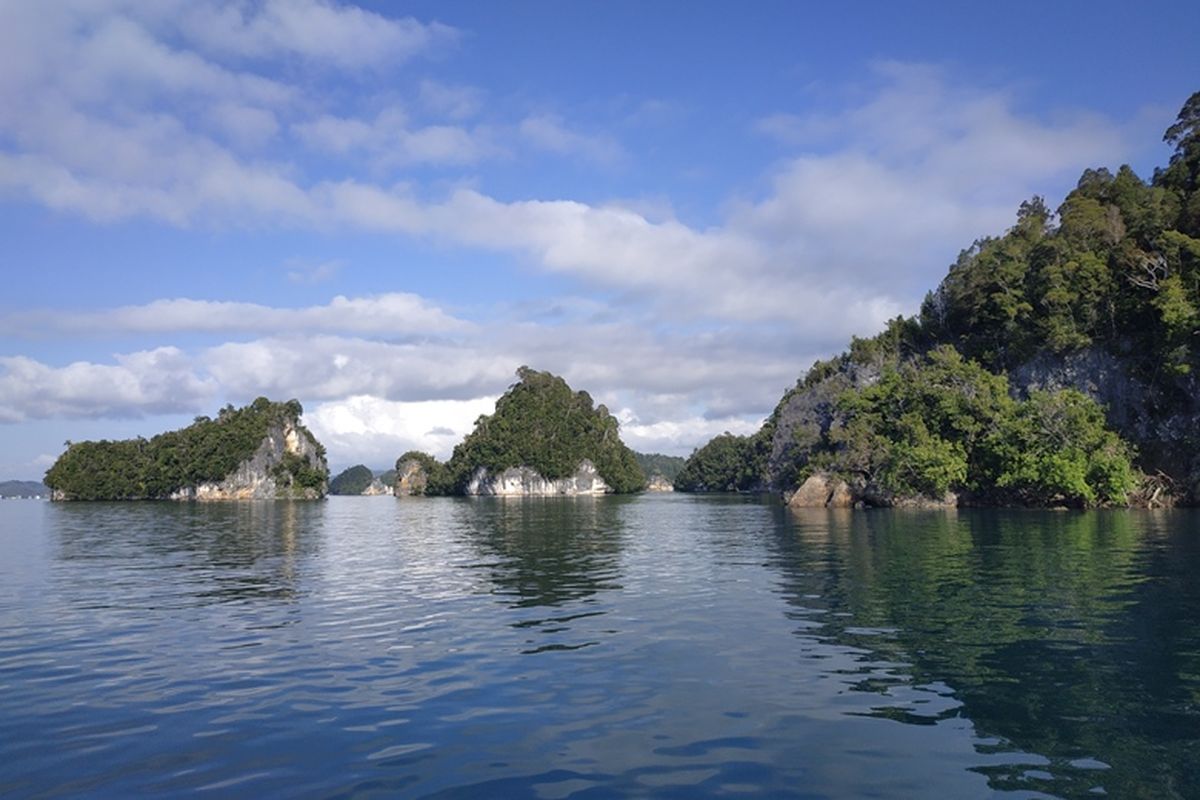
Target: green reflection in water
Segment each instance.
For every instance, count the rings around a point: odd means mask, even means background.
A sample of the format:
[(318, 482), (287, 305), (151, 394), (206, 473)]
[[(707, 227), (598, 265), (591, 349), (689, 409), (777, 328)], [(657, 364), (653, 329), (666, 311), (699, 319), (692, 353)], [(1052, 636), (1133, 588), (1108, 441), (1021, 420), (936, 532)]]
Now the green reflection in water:
[[(1044, 755), (1051, 763), (1033, 770), (1022, 764), (981, 767), (995, 789), (1037, 791), (1064, 796), (1083, 796), (1100, 787), (1112, 796), (1142, 798), (1200, 796), (1200, 634), (1200, 592), (1186, 565), (1196, 563), (1200, 539), (1200, 516), (1187, 512), (839, 512), (820, 510), (797, 513), (781, 510), (776, 563), (782, 574), (781, 588), (804, 635), (818, 634), (869, 649), (900, 665), (894, 681), (948, 688), (982, 737), (997, 737), (980, 752), (1024, 751)], [(916, 709), (899, 709), (885, 700), (890, 681), (873, 678), (857, 688), (882, 694), (878, 715), (908, 722), (933, 724)]]

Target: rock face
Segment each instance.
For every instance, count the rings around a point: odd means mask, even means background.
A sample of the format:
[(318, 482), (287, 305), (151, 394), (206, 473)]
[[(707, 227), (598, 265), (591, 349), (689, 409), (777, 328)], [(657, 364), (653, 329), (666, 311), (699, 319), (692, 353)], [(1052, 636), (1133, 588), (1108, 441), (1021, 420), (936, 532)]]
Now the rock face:
[(808, 477), (795, 491), (785, 498), (789, 508), (846, 508), (866, 506), (904, 508), (919, 508), (932, 509), (957, 507), (960, 498), (954, 493), (948, 491), (944, 497), (936, 498), (920, 496), (900, 496), (885, 492), (872, 485), (853, 486), (840, 478), (825, 472), (816, 472)]
[(419, 459), (409, 458), (398, 463), (396, 469), (396, 481), (393, 492), (397, 497), (420, 496), (425, 494), (429, 478), (428, 471), (425, 465)]
[(556, 480), (548, 480), (535, 471), (527, 467), (512, 467), (496, 474), (490, 474), (486, 468), (481, 467), (472, 475), (466, 488), (465, 494), (481, 496), (563, 496), (600, 495), (612, 492), (611, 488), (600, 476), (594, 465), (589, 460), (583, 460), (574, 475)]
[(252, 457), (242, 462), (234, 472), (218, 483), (204, 483), (174, 491), (168, 499), (201, 501), (259, 499), (318, 499), (324, 495), (324, 491), (316, 488), (304, 488), (287, 485), (277, 473), (288, 455), (301, 459), (314, 469), (325, 469), (325, 461), (312, 437), (298, 428), (293, 420), (270, 426), (267, 435)]
[(795, 478), (790, 472), (796, 464), (806, 462), (813, 450), (837, 419), (836, 401), (840, 394), (848, 389), (868, 386), (880, 380), (880, 368), (848, 363), (842, 368), (810, 386), (794, 389), (782, 400), (775, 416), (767, 463), (767, 488), (777, 491), (786, 491), (795, 485)]
[(361, 496), (372, 496), (393, 495), (393, 487), (383, 483), (379, 478), (373, 479), (370, 485), (361, 492)]
[(651, 492), (674, 492), (674, 487), (671, 482), (661, 475), (656, 474), (650, 477), (647, 482), (646, 491)]
[(1051, 390), (1073, 388), (1092, 397), (1105, 407), (1108, 422), (1120, 435), (1137, 446), (1142, 468), (1149, 473), (1160, 471), (1175, 481), (1175, 489), (1193, 502), (1200, 501), (1200, 487), (1190, 485), (1200, 474), (1196, 443), (1200, 424), (1200, 382), (1194, 374), (1161, 381), (1153, 387), (1133, 374), (1128, 361), (1100, 348), (1092, 347), (1062, 356), (1044, 354), (1010, 371), (1010, 383), (1018, 392), (1025, 393), (1034, 389)]
[(808, 477), (787, 500), (788, 507), (794, 508), (837, 507), (852, 507), (856, 500), (847, 483), (826, 473), (817, 472)]

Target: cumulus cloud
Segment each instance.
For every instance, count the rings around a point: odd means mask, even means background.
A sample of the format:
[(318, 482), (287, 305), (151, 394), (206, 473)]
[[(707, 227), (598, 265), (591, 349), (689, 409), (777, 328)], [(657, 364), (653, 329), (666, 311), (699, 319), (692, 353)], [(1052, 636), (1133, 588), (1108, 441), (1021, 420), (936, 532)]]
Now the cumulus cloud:
[(782, 112), (759, 119), (754, 127), (800, 154), (782, 160), (771, 175), (766, 197), (733, 204), (728, 224), (808, 272), (817, 285), (845, 284), (847, 277), (876, 286), (911, 309), (916, 288), (935, 285), (956, 252), (981, 235), (1001, 232), (1013, 222), (1019, 201), (1069, 181), (1085, 167), (1116, 162), (1128, 149), (1125, 132), (1111, 121), (1093, 114), (1075, 114), (1044, 120), (1020, 112), (1010, 92), (958, 85), (940, 68), (883, 61), (875, 66), (875, 89), (863, 102), (831, 112), (799, 114)]
[(129, 416), (189, 412), (211, 403), (219, 388), (215, 380), (197, 375), (190, 359), (176, 347), (161, 347), (156, 349), (115, 356), (113, 365), (77, 362), (56, 368), (22, 356), (0, 358), (0, 422), (18, 422), (32, 418)]
[(480, 415), (493, 413), (496, 399), (494, 395), (461, 400), (441, 400), (410, 402), (391, 401), (374, 396), (356, 395), (343, 399), (321, 403), (306, 411), (305, 422), (335, 458), (377, 466), (391, 466), (399, 455), (410, 450), (419, 450), (443, 459), (448, 458), (452, 450), (473, 427), (475, 421)]

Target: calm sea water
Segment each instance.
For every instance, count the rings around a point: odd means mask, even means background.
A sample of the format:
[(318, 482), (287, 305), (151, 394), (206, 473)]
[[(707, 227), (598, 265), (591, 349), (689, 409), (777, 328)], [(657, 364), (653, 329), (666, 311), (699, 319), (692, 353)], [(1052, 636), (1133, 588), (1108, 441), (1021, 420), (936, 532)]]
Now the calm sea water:
[(198, 795), (212, 797), (939, 797), (1200, 797), (1200, 515), (1187, 512), (791, 513), (776, 504), (737, 497), (647, 496), (572, 500), (412, 500), (337, 497), (321, 503), (233, 504), (94, 504), (0, 503), (0, 795), (7, 797)]

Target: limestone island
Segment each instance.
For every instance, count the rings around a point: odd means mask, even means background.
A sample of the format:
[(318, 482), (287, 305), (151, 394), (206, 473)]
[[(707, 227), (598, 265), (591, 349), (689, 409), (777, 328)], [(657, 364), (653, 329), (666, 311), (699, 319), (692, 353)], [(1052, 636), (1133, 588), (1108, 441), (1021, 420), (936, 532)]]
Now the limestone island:
[(646, 488), (646, 477), (633, 452), (619, 439), (619, 423), (602, 404), (596, 407), (587, 392), (576, 392), (559, 376), (522, 367), (517, 371), (518, 379), (497, 402), (494, 414), (479, 417), (472, 432), (455, 448), (450, 459), (444, 464), (427, 454), (413, 451), (403, 454), (396, 463), (395, 494), (400, 497), (422, 495), (519, 496), (571, 496), (637, 492)]
[(1169, 163), (1145, 182), (1129, 167), (1087, 169), (1056, 211), (1036, 196), (1020, 204), (1014, 225), (1001, 236), (980, 238), (961, 253), (938, 288), (927, 295), (917, 316), (895, 318), (874, 338), (853, 338), (845, 354), (817, 363), (785, 394), (760, 430), (751, 436), (719, 435), (692, 455), (674, 483), (682, 491), (766, 491), (779, 493), (794, 507), (874, 506), (945, 507), (972, 505), (1059, 507), (1200, 505), (1200, 150), (1200, 94), (1190, 98), (1163, 138), (1176, 149)]
[(388, 470), (378, 475), (365, 465), (359, 464), (346, 469), (333, 478), (329, 484), (329, 494), (343, 496), (377, 496), (393, 494), (395, 479), (395, 470)]
[(303, 409), (297, 400), (280, 403), (261, 397), (244, 408), (224, 407), (215, 419), (199, 416), (190, 426), (146, 439), (68, 443), (68, 448), (46, 473), (45, 484), (51, 489), (51, 500), (176, 500), (319, 499), (326, 494), (328, 477), (325, 449), (299, 421)]

